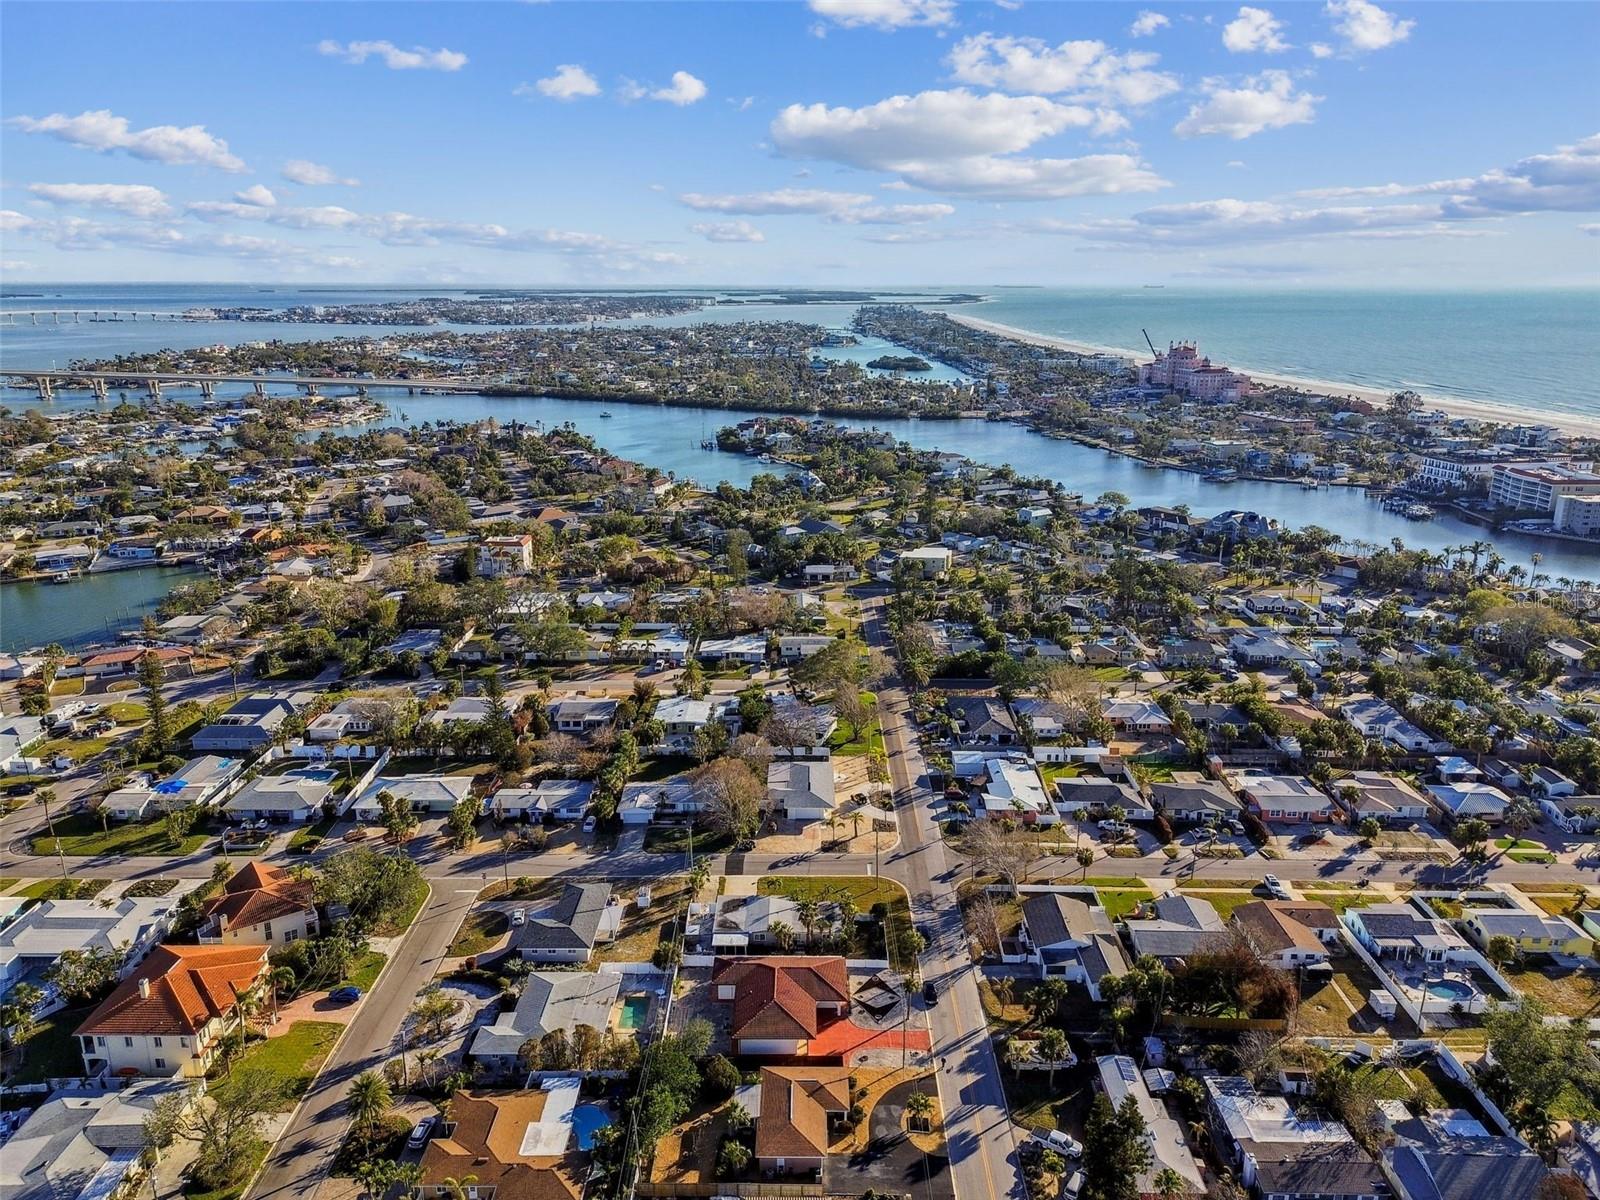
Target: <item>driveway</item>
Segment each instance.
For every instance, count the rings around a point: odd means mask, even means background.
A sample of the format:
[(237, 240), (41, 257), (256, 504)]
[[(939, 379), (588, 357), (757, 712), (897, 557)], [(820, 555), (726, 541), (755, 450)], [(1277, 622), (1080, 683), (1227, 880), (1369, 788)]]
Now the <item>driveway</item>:
[(824, 1185), (829, 1194), (858, 1195), (873, 1188), (895, 1194), (910, 1193), (919, 1200), (954, 1200), (955, 1190), (947, 1156), (926, 1154), (905, 1135), (903, 1124), (906, 1099), (915, 1090), (921, 1090), (922, 1081), (908, 1080), (887, 1092), (869, 1115), (870, 1140), (867, 1149), (846, 1157), (831, 1157), (824, 1161)]

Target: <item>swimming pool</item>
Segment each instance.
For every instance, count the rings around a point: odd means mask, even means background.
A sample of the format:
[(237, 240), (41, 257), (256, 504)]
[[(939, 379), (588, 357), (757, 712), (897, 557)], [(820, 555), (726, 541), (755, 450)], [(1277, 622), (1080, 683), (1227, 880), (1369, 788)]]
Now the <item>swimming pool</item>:
[(326, 783), (330, 783), (337, 779), (339, 772), (335, 769), (305, 767), (287, 773), (296, 777)]
[(596, 1131), (612, 1124), (612, 1119), (605, 1109), (593, 1104), (583, 1104), (572, 1108), (571, 1123), (579, 1150), (592, 1151)]
[(635, 994), (624, 997), (617, 1023), (618, 1029), (629, 1030), (636, 1030), (644, 1027), (651, 1003), (649, 996), (642, 994)]
[(1432, 996), (1443, 999), (1454, 1001), (1463, 1001), (1472, 997), (1475, 993), (1475, 989), (1469, 984), (1454, 979), (1442, 979), (1428, 982), (1425, 989)]

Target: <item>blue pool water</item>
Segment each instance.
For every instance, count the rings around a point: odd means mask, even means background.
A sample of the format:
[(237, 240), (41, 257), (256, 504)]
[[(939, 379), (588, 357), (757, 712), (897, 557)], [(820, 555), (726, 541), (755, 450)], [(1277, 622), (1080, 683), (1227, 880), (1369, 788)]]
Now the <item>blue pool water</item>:
[(593, 1148), (595, 1132), (613, 1123), (612, 1119), (604, 1109), (595, 1105), (585, 1104), (576, 1106), (572, 1111), (571, 1122), (579, 1150), (588, 1151)]
[(338, 777), (338, 770), (326, 768), (301, 768), (292, 773), (299, 777), (321, 782), (331, 782)]
[(1457, 980), (1445, 979), (1430, 982), (1426, 986), (1426, 991), (1432, 996), (1453, 1001), (1460, 1001), (1468, 999), (1474, 994), (1474, 989), (1470, 986)]
[(625, 998), (622, 1003), (622, 1010), (618, 1018), (618, 1028), (626, 1030), (635, 1030), (643, 1027), (650, 1007), (650, 998), (644, 995), (633, 995)]

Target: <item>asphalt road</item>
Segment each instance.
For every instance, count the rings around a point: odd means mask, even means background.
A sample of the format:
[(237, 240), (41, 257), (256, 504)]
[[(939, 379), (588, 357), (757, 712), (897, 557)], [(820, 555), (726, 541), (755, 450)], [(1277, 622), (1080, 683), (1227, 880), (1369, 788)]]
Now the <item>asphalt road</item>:
[(350, 1080), (366, 1070), (377, 1070), (400, 1053), (400, 1032), (415, 996), (434, 978), (445, 952), (479, 888), (436, 882), (416, 921), (391, 952), (388, 963), (311, 1088), (270, 1153), (248, 1196), (252, 1199), (314, 1197), (328, 1182), (330, 1166), (349, 1129), (349, 1118), (344, 1102)]
[[(928, 1010), (938, 1089), (956, 1194), (964, 1200), (980, 1197), (1027, 1199), (1016, 1148), (1016, 1131), (1009, 1114), (998, 1063), (989, 1037), (978, 989), (978, 973), (968, 954), (956, 892), (963, 866), (950, 855), (931, 818), (932, 802), (920, 749), (906, 722), (910, 703), (904, 689), (894, 682), (878, 689), (878, 708), (889, 760), (901, 845), (888, 858), (883, 874), (902, 883), (910, 894), (913, 920), (932, 935), (921, 961), (924, 978), (935, 985), (939, 998)], [(888, 635), (883, 623), (882, 600), (863, 604), (868, 643), (887, 649)]]

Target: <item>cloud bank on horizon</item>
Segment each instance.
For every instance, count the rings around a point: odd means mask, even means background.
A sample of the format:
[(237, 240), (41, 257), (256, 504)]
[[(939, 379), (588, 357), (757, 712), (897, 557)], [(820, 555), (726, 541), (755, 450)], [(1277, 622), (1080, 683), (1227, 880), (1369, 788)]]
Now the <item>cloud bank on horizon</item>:
[[(1205, 279), (1208, 261), (1257, 278), (1317, 284), (1474, 285), (1596, 282), (1600, 169), (1600, 90), (1582, 51), (1600, 31), (1594, 7), (1327, 0), (1322, 4), (1032, 5), (925, 0), (797, 0), (743, 8), (716, 21), (671, 2), (629, 9), (626, 23), (605, 6), (536, 5), (517, 10), (375, 3), (342, 13), (296, 5), (265, 26), (244, 7), (129, 3), (68, 39), (59, 7), (14, 9), (0, 56), (3, 260), (39, 279), (329, 279), (379, 282), (842, 281), (1074, 283)], [(261, 106), (237, 81), (242, 65), (273, 83), (275, 104)], [(182, 90), (145, 86), (166, 73), (190, 81)]]

